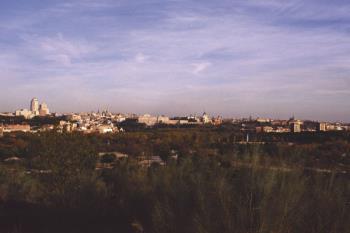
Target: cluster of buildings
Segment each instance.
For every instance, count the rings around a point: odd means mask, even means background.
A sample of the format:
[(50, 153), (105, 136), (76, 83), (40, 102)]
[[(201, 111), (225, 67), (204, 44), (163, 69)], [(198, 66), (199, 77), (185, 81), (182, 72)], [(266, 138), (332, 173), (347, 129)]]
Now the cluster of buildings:
[(15, 132), (31, 132), (31, 128), (30, 125), (24, 124), (8, 124), (6, 125), (0, 125), (0, 136), (2, 136), (6, 131), (6, 133)]
[(140, 115), (130, 114), (114, 114), (107, 111), (99, 112), (72, 114), (68, 114), (64, 115), (66, 120), (62, 120), (59, 124), (58, 129), (65, 132), (79, 131), (87, 133), (91, 133), (95, 132), (102, 133), (113, 133), (123, 131), (123, 127), (118, 127), (121, 123), (128, 124), (137, 124), (144, 125), (150, 127), (160, 124), (167, 125), (182, 125), (186, 124), (189, 125), (212, 124), (222, 124), (222, 117), (210, 118), (208, 114), (204, 113), (201, 117), (194, 116), (182, 117), (177, 117), (171, 118), (167, 116), (153, 116), (149, 114)]
[(297, 120), (293, 118), (286, 120), (258, 119), (256, 120), (257, 124), (255, 128), (256, 132), (275, 133), (283, 133), (290, 132), (294, 133), (305, 132), (311, 132), (334, 131), (341, 131), (350, 130), (350, 126), (345, 124), (337, 123), (320, 122), (312, 121), (305, 121)]
[(124, 131), (122, 127), (117, 127), (117, 123), (126, 119), (120, 114), (115, 115), (108, 112), (109, 111), (103, 111), (101, 114), (98, 110), (97, 114), (93, 112), (91, 113), (70, 114), (64, 115), (66, 120), (61, 120), (57, 128), (59, 132), (69, 132), (78, 131), (86, 133), (98, 133), (102, 134), (109, 133), (115, 133)]
[(218, 125), (222, 123), (222, 117), (218, 116), (219, 117), (212, 118), (206, 113), (204, 112), (202, 116), (200, 117), (193, 115), (188, 116), (184, 117), (178, 117), (170, 118), (166, 116), (152, 116), (148, 114), (142, 115), (137, 117), (137, 122), (141, 124), (144, 124), (148, 126), (153, 126), (157, 124), (174, 125), (183, 125), (187, 124), (190, 125), (211, 124)]
[(15, 111), (15, 116), (22, 116), (26, 119), (28, 119), (32, 118), (36, 116), (46, 116), (50, 114), (49, 108), (48, 108), (47, 104), (43, 102), (44, 103), (39, 104), (39, 102), (37, 98), (33, 98), (30, 103), (30, 110), (26, 109), (22, 109), (18, 110)]
[(193, 115), (182, 117), (170, 117), (162, 115), (158, 116), (153, 116), (149, 114), (140, 115), (130, 114), (113, 114), (108, 111), (84, 113), (75, 113), (59, 115), (50, 113), (48, 106), (44, 103), (40, 104), (37, 98), (33, 98), (30, 103), (30, 110), (24, 109), (18, 110), (14, 113), (0, 113), (0, 116), (13, 117), (18, 116), (22, 116), (26, 119), (30, 119), (36, 116), (49, 116), (53, 118), (59, 117), (56, 124), (45, 124), (38, 126), (30, 127), (30, 125), (21, 123), (10, 123), (4, 124), (0, 122), (0, 136), (7, 132), (37, 132), (55, 130), (59, 132), (70, 132), (77, 131), (87, 133), (115, 133), (124, 131), (122, 127), (126, 125), (134, 125), (136, 124), (141, 126), (152, 127), (156, 125), (211, 125), (232, 124), (242, 131), (254, 131), (258, 133), (262, 132), (267, 133), (282, 133), (291, 132), (296, 133), (306, 131), (333, 131), (350, 130), (350, 125), (338, 123), (332, 123), (309, 121), (304, 121), (298, 120), (293, 117), (288, 120), (277, 120), (265, 118), (231, 119), (224, 119), (220, 116), (216, 117), (211, 117), (205, 112), (200, 116)]

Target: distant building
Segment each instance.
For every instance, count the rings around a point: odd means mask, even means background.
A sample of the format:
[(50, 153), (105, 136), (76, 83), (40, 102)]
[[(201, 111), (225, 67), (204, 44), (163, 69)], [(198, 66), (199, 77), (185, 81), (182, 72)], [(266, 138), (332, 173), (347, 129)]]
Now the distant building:
[(82, 119), (83, 118), (79, 115), (75, 114), (71, 114), (66, 116), (67, 120), (72, 121), (81, 121)]
[(290, 129), (289, 128), (278, 126), (280, 127), (276, 127), (278, 128), (274, 131), (277, 133), (285, 133), (290, 132)]
[(152, 126), (156, 124), (157, 122), (157, 117), (152, 116), (148, 114), (144, 114), (146, 115), (139, 116), (138, 119), (138, 123), (142, 124), (146, 124), (148, 126)]
[(30, 111), (27, 109), (20, 109), (22, 110), (18, 110), (15, 112), (15, 116), (22, 116), (27, 119), (28, 119), (33, 117), (33, 115), (32, 111)]
[(194, 115), (191, 115), (187, 117), (188, 121), (191, 123), (201, 123), (201, 119), (198, 117)]
[(257, 128), (256, 126), (256, 131), (257, 133), (262, 132), (271, 133), (269, 132), (274, 132), (274, 131), (273, 127), (269, 126), (258, 126)]
[(157, 123), (160, 124), (169, 124), (169, 119), (170, 121), (169, 117), (163, 116), (158, 116), (157, 119)]
[(10, 112), (6, 112), (4, 113), (0, 113), (0, 116), (11, 117), (15, 116), (14, 115), (14, 114)]
[(33, 114), (33, 115), (37, 116), (35, 115), (39, 115), (39, 102), (37, 98), (33, 98), (31, 101), (30, 106), (30, 110)]
[(290, 122), (290, 128), (291, 132), (296, 133), (302, 132), (301, 131), (301, 123), (302, 125), (301, 121), (295, 120), (294, 120)]
[(344, 130), (344, 129), (340, 123), (337, 123), (333, 124), (328, 124), (326, 127), (327, 131), (339, 131)]
[(217, 117), (212, 119), (212, 123), (215, 125), (221, 125), (223, 120), (222, 121), (222, 117), (220, 116)]
[(202, 116), (202, 122), (205, 124), (211, 123), (211, 120), (209, 116), (205, 111)]
[(257, 134), (258, 133), (264, 132), (263, 129), (263, 127), (259, 126), (258, 127), (257, 126), (255, 130)]
[(179, 124), (179, 120), (173, 119), (169, 119), (169, 122), (168, 120), (167, 124), (172, 125), (174, 125)]
[(181, 119), (177, 122), (179, 122), (179, 124), (189, 124), (189, 120), (187, 119)]
[(59, 124), (57, 128), (59, 132), (71, 132), (72, 130), (72, 126), (71, 122), (61, 120), (59, 123)]
[(113, 131), (114, 131), (112, 126), (108, 125), (100, 125), (102, 126), (98, 126), (97, 129), (98, 133), (102, 134), (109, 133), (113, 133)]
[(276, 126), (287, 126), (288, 125), (288, 121), (286, 120), (272, 120), (271, 123), (271, 125)]
[(317, 131), (326, 131), (326, 123), (322, 122), (319, 122), (317, 125)]
[(47, 124), (43, 125), (40, 129), (40, 131), (49, 131), (54, 130), (54, 125), (50, 124)]
[(256, 121), (260, 123), (266, 123), (271, 122), (271, 120), (267, 118), (257, 118), (257, 120)]
[(105, 155), (111, 154), (109, 155), (114, 155), (116, 159), (121, 159), (130, 157), (128, 155), (120, 152), (101, 152), (97, 154), (99, 155), (97, 156), (101, 157)]
[(335, 130), (335, 125), (333, 124), (328, 124), (326, 128), (328, 130), (326, 131), (331, 131)]
[(49, 111), (48, 107), (46, 103), (41, 103), (43, 104), (40, 104), (39, 110), (39, 114), (40, 116), (44, 116), (49, 115)]
[(17, 124), (15, 125), (8, 125), (4, 126), (3, 132), (30, 132), (30, 125), (21, 125)]
[(26, 109), (22, 109), (18, 110), (15, 111), (15, 116), (23, 116), (27, 119), (31, 118), (35, 116), (44, 116), (49, 114), (49, 110), (46, 104), (44, 103), (43, 102), (40, 106), (39, 103), (39, 102), (37, 98), (33, 98), (30, 103), (30, 110)]
[(153, 164), (157, 164), (163, 166), (165, 165), (165, 162), (158, 156), (139, 156), (137, 157), (138, 161), (138, 164), (142, 166), (143, 167), (149, 167)]
[(114, 117), (115, 121), (116, 121), (120, 123), (121, 122), (125, 121), (126, 119), (126, 117), (122, 115), (117, 115), (116, 117), (115, 115), (115, 119)]

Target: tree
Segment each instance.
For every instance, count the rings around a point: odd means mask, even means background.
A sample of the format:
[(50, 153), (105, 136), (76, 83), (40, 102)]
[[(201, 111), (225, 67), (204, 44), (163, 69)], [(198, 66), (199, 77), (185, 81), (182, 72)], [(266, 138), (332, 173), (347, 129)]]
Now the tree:
[(83, 190), (96, 185), (96, 177), (94, 174), (97, 158), (97, 154), (93, 147), (83, 135), (77, 134), (67, 134), (47, 133), (39, 136), (34, 147), (38, 150), (31, 153), (37, 153), (33, 160), (33, 164), (39, 171), (41, 181), (43, 185), (43, 193), (49, 203), (65, 206), (73, 206), (85, 201)]

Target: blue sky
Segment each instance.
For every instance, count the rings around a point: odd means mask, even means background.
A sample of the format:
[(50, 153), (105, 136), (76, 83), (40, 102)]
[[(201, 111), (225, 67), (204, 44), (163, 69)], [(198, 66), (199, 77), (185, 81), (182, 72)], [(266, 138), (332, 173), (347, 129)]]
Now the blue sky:
[(176, 115), (207, 112), (211, 114), (236, 117), (249, 116), (284, 118), (294, 115), (298, 118), (339, 121), (350, 121), (350, 2), (345, 0), (329, 1), (271, 0), (201, 1), (179, 0), (78, 0), (74, 1), (4, 0), (0, 2), (0, 111), (13, 111), (18, 108), (28, 107), (30, 98), (35, 96), (46, 102), (52, 110), (58, 112), (87, 111), (107, 108), (111, 111)]

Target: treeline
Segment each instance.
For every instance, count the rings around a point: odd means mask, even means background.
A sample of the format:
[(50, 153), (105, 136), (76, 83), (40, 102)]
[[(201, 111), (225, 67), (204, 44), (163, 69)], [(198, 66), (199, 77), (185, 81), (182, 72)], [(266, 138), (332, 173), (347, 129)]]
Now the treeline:
[[(203, 130), (201, 131), (161, 130), (162, 131), (130, 133), (115, 135), (91, 135), (46, 133), (34, 135), (22, 134), (12, 137), (8, 135), (1, 139), (1, 145), (15, 145), (22, 160), (17, 163), (9, 164), (4, 162), (0, 163), (0, 232), (172, 232), (176, 233), (209, 232), (265, 232), (330, 233), (347, 232), (350, 227), (350, 188), (349, 175), (336, 172), (327, 173), (304, 169), (304, 164), (298, 151), (302, 149), (282, 144), (284, 149), (277, 144), (257, 145), (235, 144), (235, 134)], [(97, 153), (103, 150), (121, 151), (129, 154), (129, 158), (117, 160), (112, 169), (96, 169), (96, 164), (99, 160)], [(155, 164), (148, 168), (140, 166), (134, 157), (141, 154), (160, 155), (167, 162), (165, 167)], [(338, 153), (348, 153), (348, 141), (342, 141), (343, 145), (333, 150)], [(283, 156), (292, 156), (298, 166), (288, 167)], [(171, 157), (172, 151), (178, 154), (178, 160)], [(337, 145), (338, 140), (328, 142)], [(349, 160), (344, 160), (345, 165), (349, 165)]]
[(57, 117), (53, 116), (36, 116), (30, 119), (23, 118), (25, 117), (23, 116), (0, 116), (0, 125), (3, 124), (5, 125), (10, 124), (27, 124), (33, 127), (39, 127), (44, 125), (49, 124), (57, 126), (61, 120), (66, 120), (66, 117), (64, 116)]

